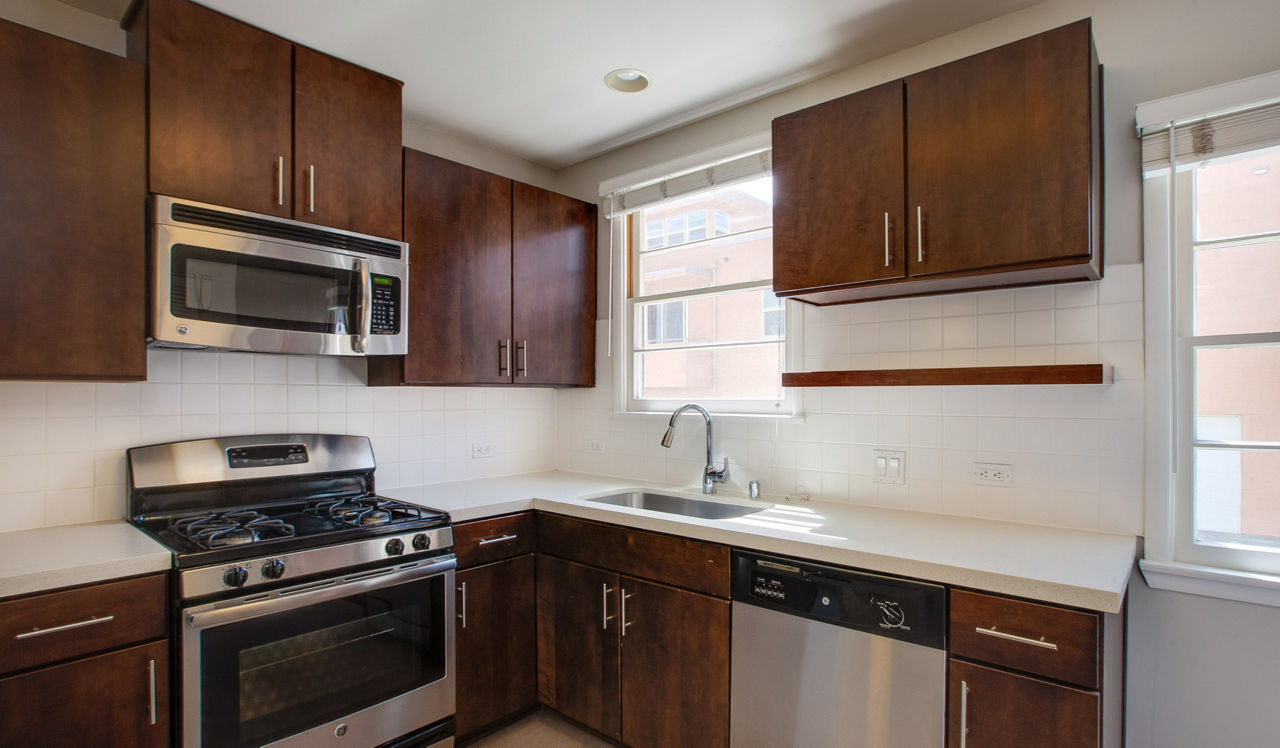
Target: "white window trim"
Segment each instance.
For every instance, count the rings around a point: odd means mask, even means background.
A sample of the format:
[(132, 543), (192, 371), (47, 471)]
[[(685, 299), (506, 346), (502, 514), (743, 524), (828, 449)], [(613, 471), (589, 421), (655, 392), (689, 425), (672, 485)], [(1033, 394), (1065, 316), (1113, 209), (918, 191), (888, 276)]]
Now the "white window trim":
[[(1146, 387), (1146, 495), (1144, 557), (1138, 564), (1149, 587), (1243, 602), (1280, 607), (1280, 573), (1260, 572), (1228, 565), (1231, 553), (1217, 548), (1191, 558), (1184, 547), (1190, 542), (1190, 530), (1180, 525), (1190, 518), (1190, 446), (1186, 438), (1192, 424), (1178, 422), (1173, 403), (1176, 386), (1185, 413), (1191, 413), (1188, 382), (1178, 381), (1190, 356), (1189, 350), (1177, 351), (1174, 298), (1171, 292), (1175, 258), (1186, 256), (1182, 246), (1171, 252), (1169, 232), (1173, 231), (1181, 243), (1190, 241), (1187, 226), (1174, 226), (1177, 215), (1169, 215), (1168, 191), (1146, 191), (1144, 179), (1143, 202)], [(1136, 116), (1139, 132), (1173, 121), (1184, 121), (1259, 104), (1280, 92), (1280, 71), (1138, 106)], [(1173, 195), (1178, 205), (1191, 206), (1190, 179), (1179, 180), (1171, 173)], [(1187, 278), (1184, 268), (1177, 268), (1180, 278)], [(1205, 558), (1215, 561), (1215, 566), (1202, 562)]]

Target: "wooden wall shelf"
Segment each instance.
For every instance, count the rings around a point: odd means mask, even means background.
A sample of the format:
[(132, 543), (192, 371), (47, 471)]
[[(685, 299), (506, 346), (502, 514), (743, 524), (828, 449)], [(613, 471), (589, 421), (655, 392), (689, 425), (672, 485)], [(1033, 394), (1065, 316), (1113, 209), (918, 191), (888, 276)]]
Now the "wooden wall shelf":
[(880, 386), (992, 385), (1108, 384), (1112, 382), (1113, 368), (1102, 364), (1074, 364), (1066, 365), (967, 367), (797, 372), (782, 374), (782, 386), (787, 387)]

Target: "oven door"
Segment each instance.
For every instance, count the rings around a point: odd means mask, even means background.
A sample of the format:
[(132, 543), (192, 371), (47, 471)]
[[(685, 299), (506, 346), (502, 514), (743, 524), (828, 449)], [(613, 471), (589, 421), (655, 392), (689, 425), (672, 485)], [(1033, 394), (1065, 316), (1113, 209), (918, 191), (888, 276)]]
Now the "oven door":
[(183, 611), (182, 660), (183, 746), (337, 745), (373, 746), (454, 714), (454, 558), (453, 554), (193, 608)]

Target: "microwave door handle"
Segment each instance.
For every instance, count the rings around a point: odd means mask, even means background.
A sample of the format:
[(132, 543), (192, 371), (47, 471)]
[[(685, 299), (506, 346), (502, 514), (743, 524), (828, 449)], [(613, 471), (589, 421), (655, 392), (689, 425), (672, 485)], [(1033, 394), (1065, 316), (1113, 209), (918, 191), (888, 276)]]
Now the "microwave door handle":
[(353, 338), (353, 349), (358, 353), (367, 354), (372, 324), (372, 282), (369, 261), (357, 258), (356, 262), (360, 275), (360, 285), (361, 289), (358, 306), (359, 316), (357, 333)]

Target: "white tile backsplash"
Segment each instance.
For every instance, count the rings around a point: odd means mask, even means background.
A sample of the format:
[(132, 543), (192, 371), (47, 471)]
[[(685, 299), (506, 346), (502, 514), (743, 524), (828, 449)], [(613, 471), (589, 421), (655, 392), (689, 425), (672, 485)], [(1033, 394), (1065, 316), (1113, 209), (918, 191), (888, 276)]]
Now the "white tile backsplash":
[[(1125, 533), (1142, 532), (1143, 369), (1141, 264), (1107, 267), (1103, 281), (803, 309), (805, 369), (1002, 365), (1018, 363), (1102, 363), (1114, 366), (1116, 383), (1105, 385), (814, 388), (804, 390), (803, 421), (717, 418), (715, 456), (730, 458), (732, 487), (743, 491), (749, 479), (760, 479), (767, 495), (797, 494), (801, 486), (818, 499)], [(664, 415), (615, 414), (608, 379), (614, 362), (605, 356), (605, 326), (599, 325), (597, 369), (605, 386), (590, 391), (557, 391), (556, 463), (559, 468), (621, 477), (670, 479), (692, 487), (699, 478), (703, 444), (700, 424), (682, 422), (672, 451), (656, 446), (667, 421)], [(871, 480), (874, 448), (906, 449), (908, 479), (905, 485), (881, 484)], [(1012, 486), (974, 486), (971, 475), (974, 460), (1011, 464), (1015, 473)], [(585, 452), (588, 438), (605, 442), (604, 455)]]
[[(366, 388), (363, 359), (271, 356), (229, 352), (154, 350), (148, 351), (148, 381), (139, 383), (78, 383), (0, 382), (0, 492), (0, 531), (124, 517), (126, 510), (125, 448), (174, 440), (250, 433), (317, 432), (362, 434), (374, 438), (378, 487), (546, 470), (554, 468), (554, 397), (549, 390), (523, 390), (517, 397), (491, 396), (476, 388)], [(446, 399), (459, 406), (452, 439), (458, 451), (447, 457), (444, 440)], [(473, 461), (469, 443), (481, 440), (495, 444), (497, 457)]]

